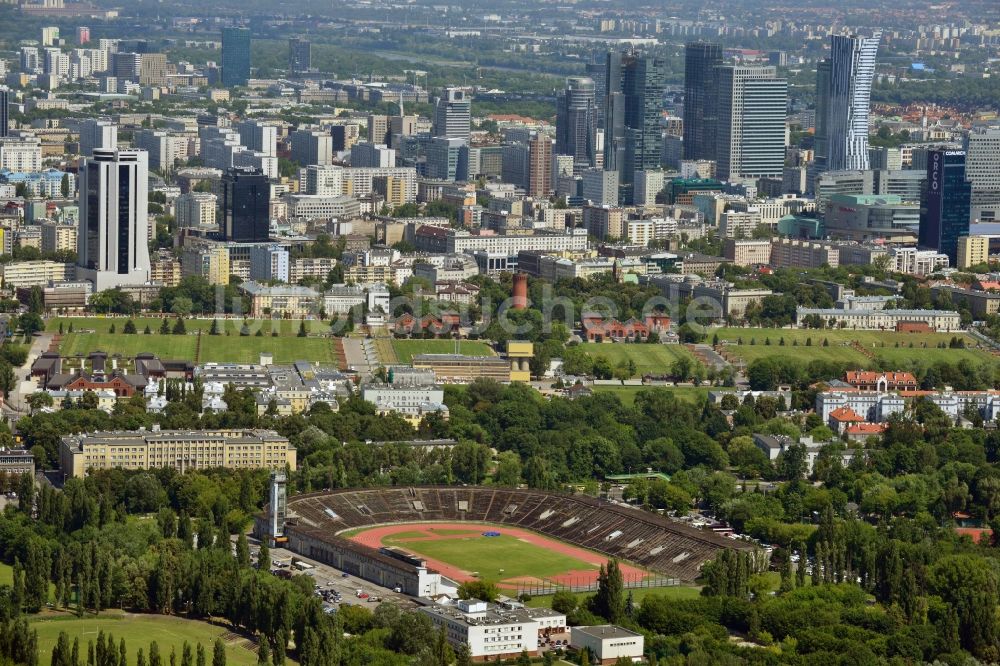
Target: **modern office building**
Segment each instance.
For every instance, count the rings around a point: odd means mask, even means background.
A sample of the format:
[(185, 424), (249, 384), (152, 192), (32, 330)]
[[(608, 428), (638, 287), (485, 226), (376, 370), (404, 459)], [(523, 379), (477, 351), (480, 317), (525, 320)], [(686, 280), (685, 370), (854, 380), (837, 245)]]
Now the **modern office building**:
[(143, 150), (107, 150), (97, 149), (92, 156), (85, 159), (80, 169), (78, 252), (79, 278), (93, 282), (95, 292), (119, 286), (143, 284), (149, 280), (150, 268), (148, 241), (150, 237), (148, 211), (148, 154)]
[(385, 168), (394, 167), (396, 163), (396, 151), (383, 144), (368, 142), (360, 142), (351, 147), (350, 161), (352, 167)]
[(716, 164), (716, 178), (726, 181), (754, 180), (767, 177), (781, 178), (784, 170), (786, 116), (788, 96), (786, 80), (776, 78), (776, 67), (766, 66), (721, 65), (715, 68), (716, 92), (714, 103), (716, 147), (714, 157)]
[(109, 121), (92, 119), (86, 119), (80, 123), (79, 134), (79, 154), (84, 157), (90, 157), (96, 149), (112, 150), (117, 147), (117, 125)]
[(294, 470), (296, 466), (296, 450), (287, 439), (270, 430), (200, 430), (196, 431), (160, 430), (154, 425), (152, 430), (103, 432), (67, 436), (62, 439), (60, 447), (60, 459), (61, 471), (66, 478), (84, 478), (90, 470), (119, 468), (129, 470), (156, 469), (167, 467), (181, 471), (217, 468)]
[(250, 248), (250, 278), (255, 281), (264, 282), (276, 281), (289, 283), (290, 264), (288, 250), (278, 245), (257, 245)]
[(619, 182), (625, 185), (625, 200), (631, 202), (630, 192), (636, 171), (659, 169), (662, 151), (662, 133), (661, 118), (665, 85), (665, 65), (662, 59), (633, 53), (621, 53), (609, 52), (606, 61), (607, 98), (605, 102), (604, 169), (618, 172)]
[(291, 133), (291, 159), (301, 166), (314, 165), (327, 165), (333, 162), (333, 138), (331, 134), (316, 130), (299, 130)]
[(620, 171), (620, 180), (625, 183), (633, 184), (635, 172), (659, 169), (662, 150), (662, 114), (665, 85), (665, 64), (662, 59), (649, 56), (623, 58), (622, 86), (625, 112), (625, 160), (624, 169)]
[(311, 42), (299, 37), (294, 37), (289, 39), (288, 45), (289, 47), (289, 71), (292, 75), (308, 72), (311, 68)]
[(959, 236), (969, 236), (972, 184), (966, 177), (966, 155), (965, 151), (933, 150), (928, 154), (927, 177), (923, 191), (919, 231), (919, 246), (936, 250), (947, 255), (952, 265), (956, 264)]
[(247, 150), (259, 153), (271, 157), (277, 157), (277, 127), (254, 120), (247, 120), (236, 124), (235, 128), (239, 134), (240, 142)]
[(815, 162), (816, 172), (846, 170), (864, 170), (869, 168), (868, 147), (870, 94), (881, 31), (876, 31), (874, 37), (831, 35), (831, 56), (818, 64), (817, 83)]
[(222, 68), (221, 81), (224, 86), (230, 87), (246, 85), (250, 76), (251, 66), (251, 37), (249, 28), (239, 27), (222, 28)]
[(829, 199), (824, 214), (826, 235), (834, 239), (862, 242), (873, 241), (885, 241), (903, 243), (912, 243), (916, 241), (920, 218), (920, 208), (915, 202), (902, 200), (898, 195), (833, 194)]
[(299, 193), (309, 195), (332, 196), (342, 196), (344, 189), (344, 171), (343, 167), (331, 165), (309, 165), (299, 171)]
[(584, 169), (594, 166), (596, 157), (594, 144), (598, 113), (595, 94), (595, 85), (593, 79), (586, 77), (568, 77), (564, 91), (557, 97), (556, 144), (554, 153), (573, 157), (573, 173), (578, 174)]
[(434, 137), (452, 138), (461, 139), (468, 143), (471, 131), (471, 99), (464, 90), (456, 88), (449, 88), (445, 90), (445, 95), (437, 100), (434, 112), (432, 131)]
[(9, 132), (9, 90), (5, 87), (0, 87), (0, 138), (8, 136)]
[(233, 168), (225, 173), (222, 180), (222, 232), (225, 240), (239, 242), (265, 242), (269, 239), (270, 227), (270, 182), (264, 174), (251, 169)]
[(467, 140), (455, 137), (435, 136), (427, 142), (425, 150), (426, 162), (426, 176), (433, 179), (453, 181), (466, 179), (466, 175), (460, 167), (460, 153)]
[(973, 128), (964, 140), (964, 148), (966, 152), (966, 175), (972, 184), (972, 202), (971, 219), (983, 222), (1000, 222), (1000, 126)]
[(714, 159), (715, 143), (714, 131), (715, 127), (714, 105), (715, 88), (714, 83), (715, 67), (723, 64), (721, 44), (698, 42), (685, 45), (684, 101), (683, 114), (683, 157), (689, 160)]

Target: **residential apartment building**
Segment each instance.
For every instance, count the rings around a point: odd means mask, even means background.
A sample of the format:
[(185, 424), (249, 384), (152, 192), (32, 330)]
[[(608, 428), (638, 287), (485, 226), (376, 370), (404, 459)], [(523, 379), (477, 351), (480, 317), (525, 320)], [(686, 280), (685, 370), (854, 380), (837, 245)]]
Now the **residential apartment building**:
[(771, 241), (771, 265), (776, 268), (818, 268), (825, 265), (836, 269), (839, 265), (840, 252), (838, 248), (830, 243), (819, 241), (813, 241), (785, 238), (779, 238)]
[(52, 282), (60, 282), (75, 279), (75, 269), (73, 264), (69, 264), (45, 260), (37, 260), (33, 261), (21, 261), (13, 262), (3, 265), (2, 274), (4, 288), (15, 289), (20, 287), (45, 286)]
[(92, 470), (119, 468), (129, 470), (157, 469), (167, 467), (182, 471), (216, 468), (294, 470), (296, 466), (296, 450), (287, 439), (270, 430), (214, 430), (192, 431), (173, 430), (161, 431), (155, 425), (152, 430), (101, 432), (63, 437), (60, 446), (60, 467), (65, 478), (83, 478)]
[(738, 266), (766, 265), (770, 263), (772, 248), (771, 240), (727, 239), (723, 243), (723, 256)]

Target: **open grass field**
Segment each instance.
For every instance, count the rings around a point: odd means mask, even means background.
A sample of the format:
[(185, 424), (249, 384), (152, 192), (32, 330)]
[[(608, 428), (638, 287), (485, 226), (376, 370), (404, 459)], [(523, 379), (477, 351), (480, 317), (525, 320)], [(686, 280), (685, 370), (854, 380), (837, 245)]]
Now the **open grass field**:
[(606, 357), (613, 367), (624, 361), (631, 360), (635, 363), (639, 375), (648, 374), (665, 374), (679, 357), (686, 357), (694, 363), (699, 362), (695, 356), (685, 347), (681, 345), (630, 343), (583, 343), (578, 347), (593, 358), (600, 356)]
[[(172, 649), (176, 650), (178, 663), (185, 640), (193, 647), (200, 643), (205, 649), (210, 661), (215, 639), (225, 633), (225, 628), (203, 622), (168, 616), (127, 614), (111, 611), (96, 617), (88, 616), (79, 619), (70, 615), (34, 620), (30, 625), (38, 631), (40, 663), (48, 663), (60, 632), (64, 631), (68, 634), (71, 644), (74, 638), (79, 638), (82, 652), (85, 656), (88, 641), (96, 641), (98, 631), (103, 630), (105, 634), (113, 634), (116, 645), (120, 639), (125, 638), (129, 664), (134, 666), (138, 650), (142, 648), (148, 659), (150, 642), (156, 641), (163, 661), (168, 661)], [(257, 662), (256, 654), (234, 642), (226, 642), (227, 663), (236, 666), (254, 666)]]
[[(515, 588), (520, 584), (535, 584), (543, 582), (571, 585), (592, 584), (596, 579), (599, 567), (608, 559), (599, 554), (521, 528), (471, 523), (428, 523), (391, 525), (347, 532), (343, 536), (373, 548), (388, 546), (398, 547), (426, 559), (430, 567), (459, 582), (477, 579), (491, 580), (508, 589)], [(622, 570), (626, 580), (643, 579), (647, 572), (623, 563)], [(484, 532), (499, 532), (499, 536), (484, 536)]]
[(618, 396), (624, 405), (630, 406), (634, 403), (636, 394), (644, 390), (667, 390), (680, 400), (694, 404), (699, 402), (708, 392), (711, 388), (706, 386), (700, 387), (687, 386), (675, 387), (629, 386), (592, 386), (595, 393), (610, 393)]
[(0, 586), (7, 585), (12, 585), (13, 569), (11, 566), (4, 563), (0, 563)]
[[(709, 331), (709, 336), (718, 335), (720, 341), (736, 342), (742, 340), (742, 344), (730, 344), (723, 347), (726, 353), (743, 359), (748, 363), (760, 358), (778, 355), (792, 355), (808, 360), (819, 359), (828, 361), (856, 363), (863, 367), (875, 366), (875, 362), (854, 346), (855, 342), (873, 354), (875, 358), (891, 363), (904, 364), (916, 361), (928, 363), (943, 359), (953, 363), (965, 358), (977, 363), (998, 362), (998, 358), (983, 350), (974, 348), (976, 343), (972, 338), (963, 334), (939, 333), (899, 333), (887, 331), (809, 330), (746, 328), (720, 328)], [(954, 337), (962, 338), (969, 347), (965, 349), (940, 349), (936, 346), (942, 342), (947, 343)], [(804, 343), (811, 338), (813, 344), (807, 348)], [(829, 340), (829, 346), (823, 346), (823, 339)], [(783, 337), (785, 346), (778, 344)], [(769, 338), (771, 345), (765, 344)]]
[[(396, 362), (403, 364), (409, 364), (413, 355), (422, 354), (454, 354), (456, 349), (455, 341), (444, 339), (429, 339), (427, 340), (393, 340), (392, 344), (396, 357)], [(468, 356), (495, 356), (494, 350), (485, 343), (477, 341), (461, 341), (458, 348), (458, 353)]]
[[(638, 605), (648, 596), (653, 595), (663, 596), (675, 600), (685, 600), (700, 597), (700, 586), (684, 585), (662, 587), (640, 588), (626, 590), (626, 595), (631, 591), (634, 603)], [(552, 595), (531, 596), (533, 597), (525, 604), (530, 607), (540, 607), (551, 608)], [(581, 602), (594, 593), (575, 593), (575, 597)]]

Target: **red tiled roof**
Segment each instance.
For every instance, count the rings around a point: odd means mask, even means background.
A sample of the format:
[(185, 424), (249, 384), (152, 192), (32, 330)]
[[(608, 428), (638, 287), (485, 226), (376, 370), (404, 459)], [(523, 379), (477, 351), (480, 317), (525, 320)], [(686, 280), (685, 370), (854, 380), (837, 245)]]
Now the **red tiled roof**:
[(992, 539), (993, 531), (989, 528), (981, 528), (959, 527), (954, 529), (958, 535), (969, 535), (975, 543), (989, 543)]
[(865, 420), (852, 409), (846, 406), (835, 409), (831, 413), (829, 417), (837, 421), (844, 422), (862, 422)]
[(847, 434), (880, 434), (887, 428), (886, 424), (861, 423), (857, 423), (849, 426), (847, 429)]

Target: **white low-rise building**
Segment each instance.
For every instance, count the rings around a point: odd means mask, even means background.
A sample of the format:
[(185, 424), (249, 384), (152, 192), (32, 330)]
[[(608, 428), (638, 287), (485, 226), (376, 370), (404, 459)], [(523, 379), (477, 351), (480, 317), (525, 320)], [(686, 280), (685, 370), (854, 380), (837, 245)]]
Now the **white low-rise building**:
[(962, 330), (960, 315), (955, 311), (941, 310), (863, 309), (801, 308), (797, 309), (796, 321), (801, 326), (806, 318), (816, 316), (829, 328), (841, 328), (865, 330), (896, 330), (905, 325), (925, 325), (933, 331), (950, 332)]
[(472, 658), (479, 660), (490, 660), (515, 658), (526, 652), (531, 656), (537, 655), (540, 637), (548, 634), (565, 632), (566, 616), (549, 609), (535, 608), (507, 608), (477, 600), (459, 600), (455, 606), (435, 605), (422, 607), (418, 610), (427, 615), (436, 628), (444, 626), (448, 642), (453, 646), (468, 645)]
[(615, 625), (600, 625), (585, 627), (571, 627), (570, 646), (577, 651), (588, 650), (592, 656), (591, 664), (615, 664), (621, 657), (636, 663), (642, 661), (644, 649), (644, 639), (643, 635)]

